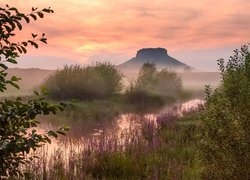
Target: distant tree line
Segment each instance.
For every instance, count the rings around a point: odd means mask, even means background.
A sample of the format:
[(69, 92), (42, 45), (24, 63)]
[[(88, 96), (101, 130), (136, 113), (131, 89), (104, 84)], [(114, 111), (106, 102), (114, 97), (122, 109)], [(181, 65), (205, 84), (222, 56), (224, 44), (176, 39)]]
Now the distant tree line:
[[(123, 88), (124, 90), (123, 79), (123, 74), (113, 65), (109, 63), (96, 63), (95, 65), (89, 66), (84, 66), (76, 65), (66, 66), (62, 69), (58, 70), (46, 79), (42, 86), (47, 90), (49, 95), (52, 99), (61, 100), (73, 99), (86, 100), (99, 98), (103, 98), (114, 95), (120, 93)], [(160, 98), (172, 97), (173, 99), (178, 97), (183, 91), (181, 78), (174, 72), (164, 69), (157, 71), (155, 64), (145, 63), (140, 70), (138, 77), (135, 81), (131, 82), (129, 86), (125, 88), (125, 94), (128, 101), (131, 102), (146, 101), (149, 96), (156, 96)]]

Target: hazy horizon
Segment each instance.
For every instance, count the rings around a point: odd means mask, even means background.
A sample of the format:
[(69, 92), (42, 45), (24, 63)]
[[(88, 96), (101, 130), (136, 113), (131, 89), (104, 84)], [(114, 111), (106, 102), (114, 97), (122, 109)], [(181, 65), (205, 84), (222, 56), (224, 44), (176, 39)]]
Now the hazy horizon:
[(0, 0), (1, 3), (7, 4), (18, 7), (21, 10), (28, 13), (32, 6), (40, 8), (50, 7), (56, 12), (53, 14), (46, 14), (45, 18), (24, 26), (24, 30), (17, 33), (16, 40), (24, 40), (30, 38), (30, 33), (45, 33), (48, 39), (48, 45), (41, 45), (39, 49), (30, 48), (28, 54), (19, 58), (18, 64), (10, 67), (29, 68), (54, 69), (63, 67), (66, 64), (91, 64), (98, 61), (108, 61), (116, 65), (120, 64), (134, 57), (139, 49), (160, 47), (168, 49), (169, 55), (184, 63), (203, 71), (218, 71), (216, 59), (223, 58), (227, 59), (231, 55), (233, 50), (245, 44), (249, 43), (250, 36), (249, 32), (250, 26), (248, 22), (250, 17), (249, 4), (246, 0), (230, 0), (226, 1), (204, 0), (205, 1), (194, 0), (187, 3), (183, 0), (178, 1), (168, 0), (149, 1), (137, 0), (139, 1), (123, 0), (119, 1), (113, 0), (97, 0), (93, 2), (85, 0), (63, 0), (59, 2), (46, 0), (42, 1)]

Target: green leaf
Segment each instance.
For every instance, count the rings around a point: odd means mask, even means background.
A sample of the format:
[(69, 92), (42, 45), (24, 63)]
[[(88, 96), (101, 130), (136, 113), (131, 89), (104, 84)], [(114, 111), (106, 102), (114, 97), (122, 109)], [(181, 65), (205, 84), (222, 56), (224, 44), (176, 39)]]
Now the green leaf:
[(26, 54), (27, 52), (26, 48), (24, 46), (20, 46), (23, 52)]
[(13, 7), (8, 10), (12, 11), (16, 11), (14, 12), (18, 13), (20, 12), (16, 9), (18, 8)]
[(24, 20), (25, 18), (26, 23), (29, 23), (30, 21), (30, 20), (27, 16), (23, 16)]
[(4, 25), (5, 28), (8, 33), (10, 33), (12, 30), (12, 28), (8, 27), (10, 26)]
[(9, 68), (4, 64), (0, 63), (0, 67), (1, 67), (6, 70), (7, 69)]
[(38, 48), (38, 44), (33, 41), (29, 41), (31, 40), (27, 41), (33, 46), (36, 48)]
[(38, 13), (37, 11), (38, 16), (41, 18), (45, 17), (44, 16), (44, 14), (43, 13), (39, 11)]
[(16, 47), (19, 53), (22, 53), (22, 49), (21, 48), (17, 46), (18, 47)]
[(65, 136), (67, 134), (65, 132), (61, 131), (56, 131), (57, 133)]
[(16, 59), (11, 58), (7, 59), (7, 61), (13, 64), (17, 64), (17, 61), (15, 60)]
[(17, 26), (19, 30), (22, 30), (22, 26), (20, 22), (16, 21), (15, 21)]
[(36, 15), (32, 14), (29, 15), (35, 20), (37, 20), (37, 19)]
[(54, 138), (58, 138), (58, 136), (55, 132), (50, 130), (48, 133), (48, 135), (54, 137)]
[(15, 83), (11, 81), (5, 81), (7, 82), (13, 86), (14, 87), (18, 89), (20, 89), (20, 87)]
[(52, 10), (44, 8), (42, 11), (47, 13), (51, 13), (52, 11)]
[(29, 44), (27, 42), (22, 42), (22, 43), (25, 47)]
[(32, 11), (35, 11), (39, 8), (36, 8), (32, 7)]
[(45, 38), (41, 38), (40, 41), (46, 44), (47, 44), (47, 39)]
[(12, 76), (11, 79), (11, 81), (18, 81), (22, 79), (15, 76)]
[(37, 37), (37, 34), (33, 34), (32, 32), (32, 37), (35, 38)]

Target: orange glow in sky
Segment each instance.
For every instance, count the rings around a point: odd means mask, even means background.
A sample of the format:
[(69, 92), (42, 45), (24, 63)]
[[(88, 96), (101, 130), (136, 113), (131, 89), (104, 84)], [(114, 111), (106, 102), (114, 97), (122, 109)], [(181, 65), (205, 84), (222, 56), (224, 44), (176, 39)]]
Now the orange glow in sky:
[[(214, 69), (214, 65), (210, 64), (211, 60), (215, 64), (217, 59), (234, 49), (250, 42), (250, 25), (249, 21), (250, 17), (250, 7), (249, 0), (228, 0), (224, 1), (212, 0), (134, 0), (53, 0), (55, 1), (47, 0), (38, 1), (31, 0), (0, 0), (1, 6), (7, 4), (18, 7), (28, 13), (32, 6), (42, 8), (51, 6), (55, 13), (53, 14), (47, 14), (45, 18), (25, 26), (23, 32), (18, 33), (18, 38), (23, 39), (29, 38), (30, 32), (39, 33), (46, 32), (49, 44), (42, 47), (38, 50), (31, 49), (29, 55), (22, 57), (21, 65), (28, 67), (28, 62), (32, 66), (31, 60), (24, 60), (36, 57), (38, 59), (44, 57), (41, 67), (49, 69), (59, 67), (66, 63), (83, 63), (87, 64), (97, 61), (110, 61), (115, 64), (121, 63), (129, 59), (134, 56), (137, 50), (146, 47), (162, 47), (168, 49), (170, 54), (184, 62), (194, 66), (205, 67), (210, 65)], [(57, 59), (54, 63), (45, 61), (47, 57)], [(39, 63), (35, 64), (39, 67)]]

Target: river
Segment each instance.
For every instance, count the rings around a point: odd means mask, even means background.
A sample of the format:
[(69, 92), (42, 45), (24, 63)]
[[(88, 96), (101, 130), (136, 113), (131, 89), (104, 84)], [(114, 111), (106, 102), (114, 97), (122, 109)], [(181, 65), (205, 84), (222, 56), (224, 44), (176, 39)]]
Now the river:
[[(188, 109), (195, 108), (199, 105), (205, 101), (198, 99), (194, 99), (181, 103), (177, 103), (171, 106), (166, 106), (161, 109), (156, 113), (142, 114), (144, 115), (132, 113), (121, 114), (109, 123), (107, 121), (105, 125), (103, 124), (97, 128), (93, 129), (91, 133), (87, 135), (75, 136), (71, 135), (69, 136), (67, 135), (58, 139), (52, 139), (52, 143), (45, 146), (42, 148), (43, 155), (45, 151), (46, 156), (50, 156), (54, 154), (59, 150), (64, 153), (65, 158), (67, 158), (69, 153), (73, 151), (76, 153), (82, 151), (84, 148), (89, 147), (90, 143), (96, 143), (101, 141), (100, 139), (107, 141), (115, 141), (122, 146), (123, 143), (129, 138), (133, 138), (133, 136), (139, 136), (140, 130), (142, 123), (146, 121), (150, 122), (152, 126), (157, 126), (156, 122), (157, 118), (169, 112), (174, 112), (181, 116), (182, 116), (183, 112), (187, 111)], [(43, 124), (42, 128), (37, 129), (38, 132), (43, 132), (49, 129), (54, 129), (51, 125), (47, 124)], [(74, 132), (74, 129), (69, 130)], [(38, 151), (38, 154), (41, 153), (41, 151)]]

